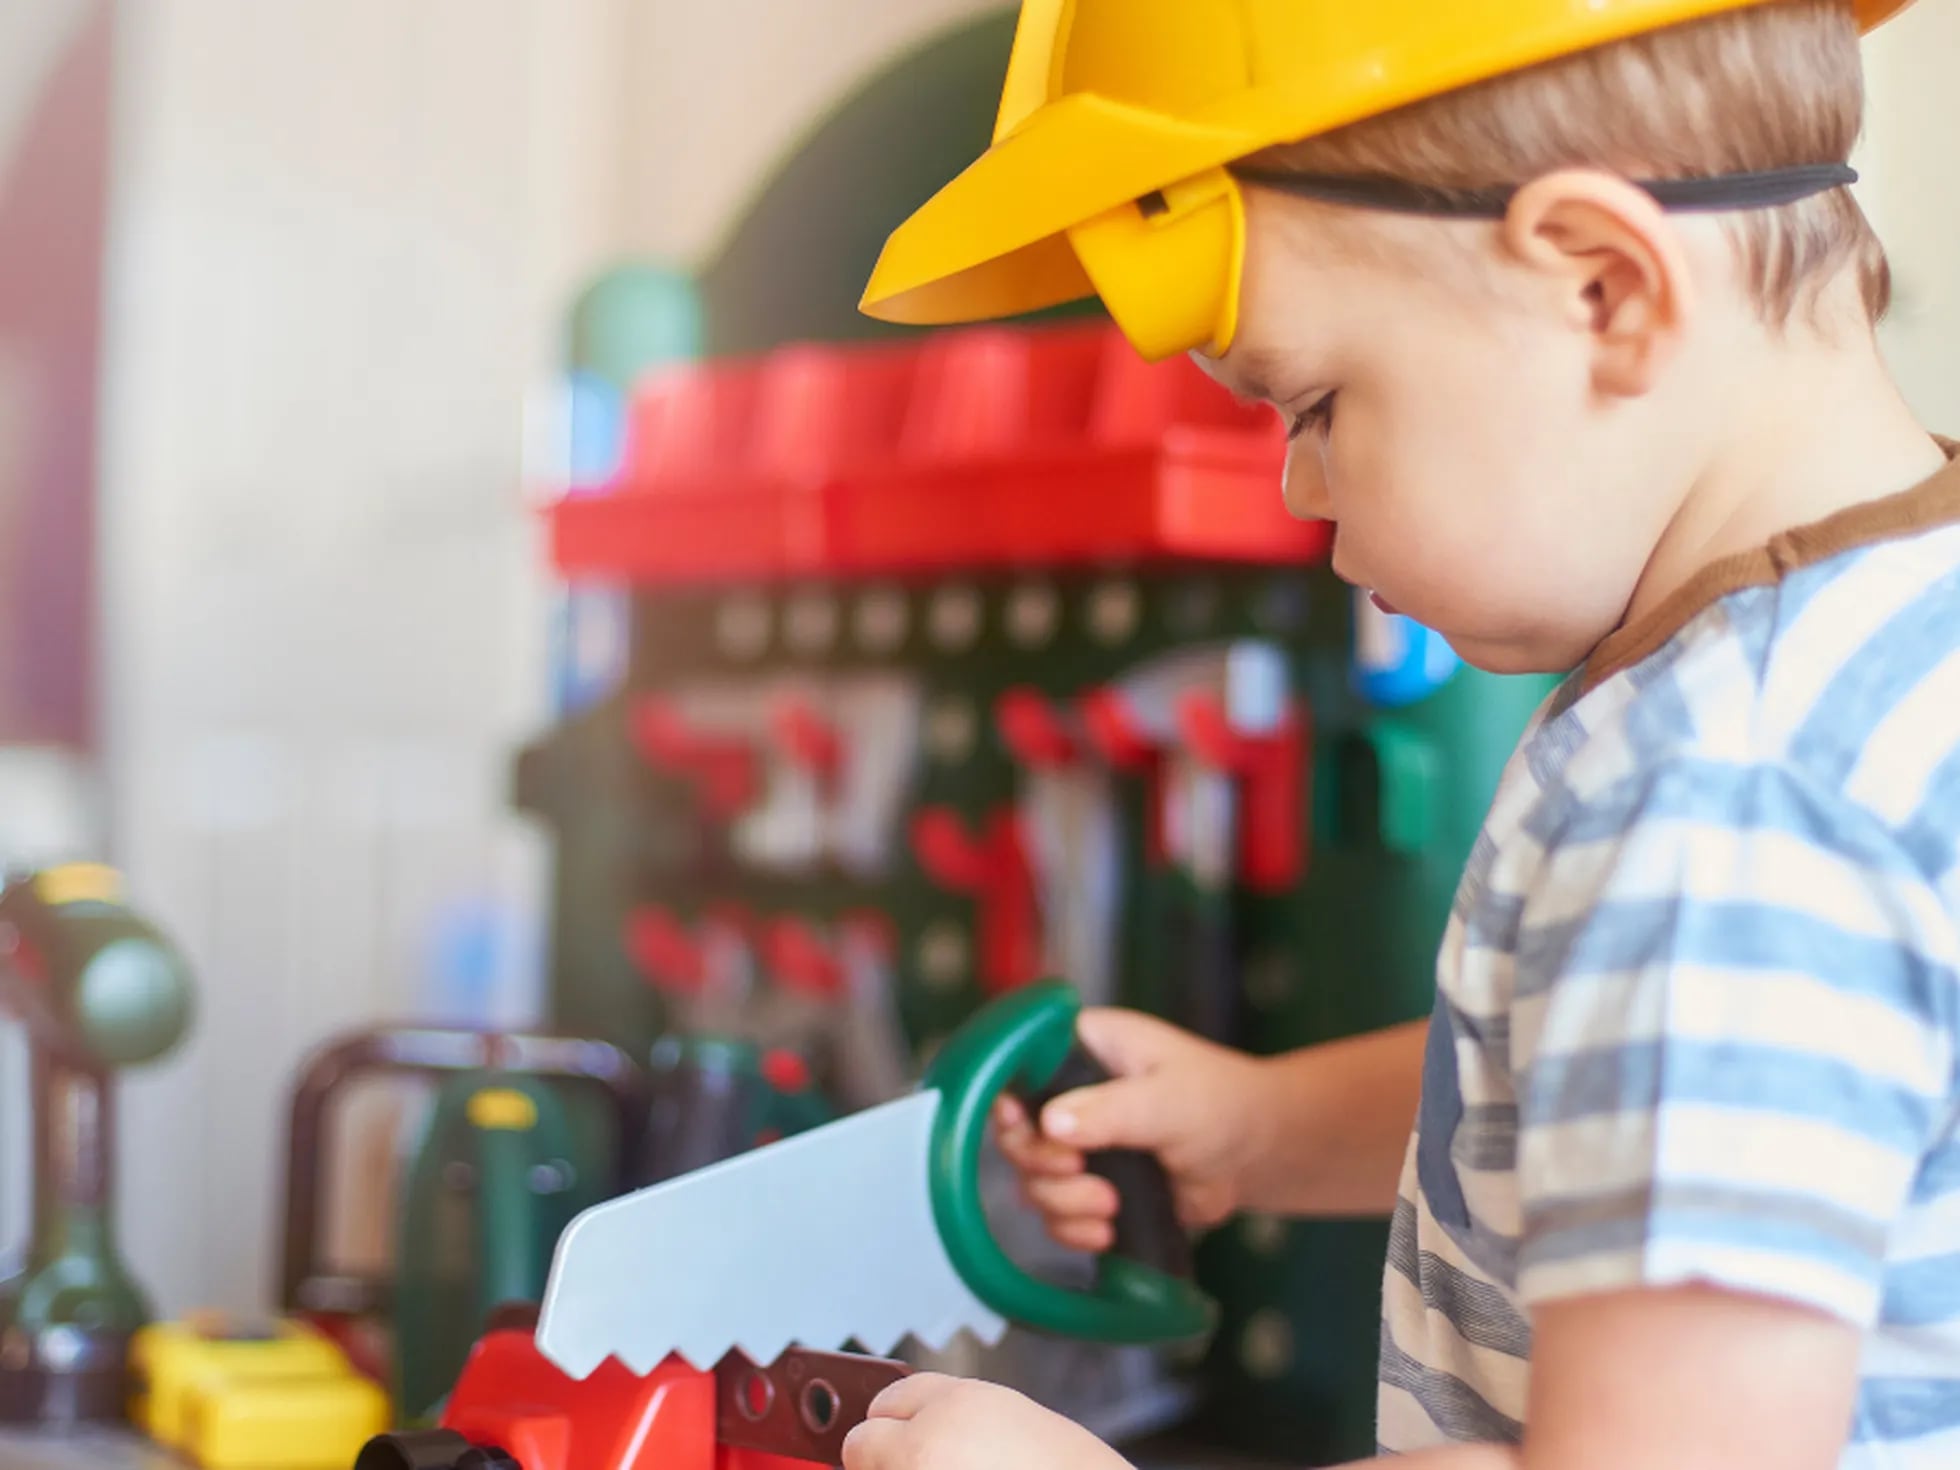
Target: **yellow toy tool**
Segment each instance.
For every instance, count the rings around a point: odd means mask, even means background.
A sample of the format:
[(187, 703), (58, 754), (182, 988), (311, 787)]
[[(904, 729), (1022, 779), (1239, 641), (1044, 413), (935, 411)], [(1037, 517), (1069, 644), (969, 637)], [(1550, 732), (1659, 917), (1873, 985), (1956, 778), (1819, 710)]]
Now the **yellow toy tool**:
[[(1260, 152), (1595, 46), (1767, 0), (1141, 0), (1024, 0), (992, 147), (891, 236), (863, 300), (867, 314), (899, 323), (936, 324), (1012, 316), (1096, 294), (1143, 356), (1154, 360), (1192, 349), (1222, 355), (1236, 331), (1244, 232), (1242, 185), (1232, 166)], [(1857, 0), (1858, 18), (1869, 30), (1903, 9), (1911, 0)], [(1789, 197), (1849, 179), (1807, 170)]]
[(389, 1427), (389, 1405), (382, 1389), (354, 1372), (343, 1352), (325, 1336), (301, 1324), (283, 1320), (261, 1328), (242, 1328), (216, 1317), (198, 1317), (182, 1323), (160, 1324), (141, 1330), (133, 1343), (131, 1369), (135, 1385), (129, 1416), (138, 1429), (207, 1470), (346, 1470), (366, 1442)]

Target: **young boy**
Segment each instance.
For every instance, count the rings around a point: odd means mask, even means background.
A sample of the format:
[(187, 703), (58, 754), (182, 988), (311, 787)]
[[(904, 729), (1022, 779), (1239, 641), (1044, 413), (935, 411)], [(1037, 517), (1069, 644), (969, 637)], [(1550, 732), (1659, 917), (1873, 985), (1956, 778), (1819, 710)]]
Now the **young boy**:
[[(1116, 1202), (1080, 1151), (1119, 1144), (1158, 1152), (1195, 1227), (1244, 1209), (1321, 1216), (1394, 1210), (1381, 1351), (1380, 1448), (1426, 1470), (1849, 1470), (1960, 1465), (1960, 1182), (1955, 1041), (1960, 999), (1960, 466), (1907, 412), (1873, 339), (1890, 288), (1883, 255), (1846, 187), (1863, 105), (1858, 36), (1899, 4), (1717, 0), (1026, 0), (995, 147), (892, 239), (866, 305), (910, 322), (1001, 316), (1095, 291), (1147, 356), (1191, 350), (1223, 384), (1274, 404), (1293, 427), (1286, 501), (1338, 526), (1334, 566), (1493, 671), (1578, 671), (1538, 717), (1503, 780), (1444, 937), (1431, 1022), (1264, 1062), (1223, 1052), (1136, 1015), (1091, 1013), (1082, 1033), (1120, 1079), (1002, 1124), (1005, 1144), (1062, 1241), (1102, 1249)], [(1089, 1470), (1121, 1461), (1077, 1429), (1001, 1389), (922, 1377), (890, 1391), (846, 1448), (848, 1470)]]

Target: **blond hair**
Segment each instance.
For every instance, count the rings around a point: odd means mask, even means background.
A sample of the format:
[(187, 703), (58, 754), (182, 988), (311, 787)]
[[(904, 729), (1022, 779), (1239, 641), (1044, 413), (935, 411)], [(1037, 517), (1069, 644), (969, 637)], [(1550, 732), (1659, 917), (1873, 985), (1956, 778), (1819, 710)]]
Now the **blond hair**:
[[(1261, 155), (1261, 165), (1308, 173), (1382, 176), (1450, 189), (1521, 184), (1560, 167), (1597, 165), (1642, 178), (1686, 178), (1846, 161), (1863, 125), (1864, 90), (1859, 27), (1846, 0), (1776, 0), (1618, 42), (1426, 101)], [(1727, 224), (1757, 304), (1768, 319), (1781, 325), (1846, 268), (1855, 269), (1868, 313), (1875, 323), (1889, 308), (1893, 281), (1883, 247), (1850, 191), (1840, 188), (1790, 206), (1733, 213)]]

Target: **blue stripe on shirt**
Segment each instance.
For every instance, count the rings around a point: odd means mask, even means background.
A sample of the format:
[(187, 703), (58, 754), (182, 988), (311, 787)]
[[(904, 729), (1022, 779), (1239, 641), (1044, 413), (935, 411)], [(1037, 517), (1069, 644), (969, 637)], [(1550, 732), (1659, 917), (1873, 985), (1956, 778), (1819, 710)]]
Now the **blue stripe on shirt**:
[(1877, 729), (1922, 680), (1953, 653), (1955, 593), (1960, 590), (1960, 573), (1949, 573), (1931, 584), (1871, 635), (1865, 646), (1834, 675), (1789, 744), (1790, 755), (1828, 787), (1842, 783)]
[(1896, 1263), (1888, 1276), (1885, 1292), (1885, 1315), (1888, 1321), (1903, 1327), (1917, 1327), (1960, 1319), (1960, 1249), (1953, 1252), (1918, 1260)]
[(1840, 1059), (1736, 1040), (1711, 1042), (1672, 1037), (1662, 1040), (1544, 1055), (1521, 1080), (1523, 1127), (1530, 1128), (1622, 1113), (1650, 1113), (1663, 1106), (1708, 1106), (1827, 1123), (1886, 1148), (1915, 1157), (1923, 1150), (1937, 1117), (1935, 1101)]
[(1536, 996), (1554, 984), (1570, 986), (1589, 976), (1627, 973), (1646, 967), (1685, 963), (1737, 971), (1823, 976), (1844, 993), (1880, 1000), (1905, 1015), (1928, 1023), (1945, 1018), (1953, 1006), (1952, 974), (1901, 942), (1847, 932), (1807, 912), (1752, 903), (1721, 900), (1696, 901), (1677, 894), (1666, 897), (1606, 903), (1572, 920), (1524, 930), (1517, 955), (1516, 995)]
[(1525, 821), (1529, 835), (1547, 848), (1565, 850), (1620, 841), (1635, 829), (1673, 821), (1688, 831), (1699, 825), (1740, 834), (1760, 833), (1793, 838), (1850, 859), (1868, 871), (1914, 882), (1925, 881), (1925, 869), (1912, 862), (1874, 818), (1847, 813), (1838, 797), (1798, 774), (1778, 768), (1684, 759), (1673, 762), (1664, 773), (1638, 772), (1583, 800), (1563, 791), (1539, 804)]
[(1692, 1181), (1667, 1181), (1613, 1195), (1537, 1199), (1528, 1204), (1519, 1256), (1520, 1270), (1590, 1256), (1607, 1257), (1649, 1252), (1655, 1241), (1743, 1248), (1758, 1255), (1811, 1262), (1857, 1281), (1877, 1282), (1888, 1227), (1811, 1195), (1759, 1186)]
[(1960, 1380), (1925, 1378), (1866, 1378), (1861, 1382), (1853, 1433), (1856, 1443), (1907, 1442), (1960, 1428)]

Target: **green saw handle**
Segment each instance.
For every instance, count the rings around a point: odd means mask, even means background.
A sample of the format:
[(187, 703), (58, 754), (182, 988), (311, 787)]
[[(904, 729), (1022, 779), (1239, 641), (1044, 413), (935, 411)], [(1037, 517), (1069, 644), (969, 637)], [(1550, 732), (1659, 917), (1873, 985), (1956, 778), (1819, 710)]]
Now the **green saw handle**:
[(1216, 1308), (1188, 1276), (1188, 1246), (1176, 1222), (1168, 1183), (1156, 1159), (1141, 1154), (1103, 1155), (1095, 1161), (1099, 1172), (1116, 1172), (1126, 1218), (1118, 1220), (1118, 1248), (1100, 1259), (1094, 1288), (1081, 1292), (1040, 1280), (1016, 1264), (997, 1243), (987, 1222), (980, 1189), (980, 1160), (995, 1104), (1004, 1093), (1040, 1098), (1083, 1061), (1075, 1036), (1080, 1004), (1072, 989), (1056, 981), (1024, 988), (990, 1005), (952, 1037), (931, 1066), (924, 1083), (941, 1094), (929, 1161), (930, 1190), (938, 1232), (952, 1264), (973, 1294), (1002, 1317), (1034, 1329), (1071, 1338), (1122, 1344), (1180, 1343), (1202, 1337), (1215, 1325)]

